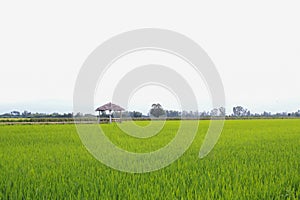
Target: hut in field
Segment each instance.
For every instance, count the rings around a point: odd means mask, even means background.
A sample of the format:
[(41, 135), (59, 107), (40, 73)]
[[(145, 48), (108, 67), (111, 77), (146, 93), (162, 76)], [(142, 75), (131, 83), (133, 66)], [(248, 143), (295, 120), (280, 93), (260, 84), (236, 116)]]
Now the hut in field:
[[(109, 111), (109, 121), (107, 122), (111, 123), (113, 121), (117, 121), (122, 122), (122, 111), (126, 110), (125, 109), (118, 105), (114, 104), (110, 102), (108, 103), (103, 105), (97, 108), (98, 109), (94, 110), (99, 112), (99, 124), (101, 121), (101, 117), (100, 119), (101, 113), (101, 112), (105, 111)], [(112, 120), (112, 112), (120, 112), (120, 118), (113, 118)], [(106, 122), (105, 119), (104, 122)]]

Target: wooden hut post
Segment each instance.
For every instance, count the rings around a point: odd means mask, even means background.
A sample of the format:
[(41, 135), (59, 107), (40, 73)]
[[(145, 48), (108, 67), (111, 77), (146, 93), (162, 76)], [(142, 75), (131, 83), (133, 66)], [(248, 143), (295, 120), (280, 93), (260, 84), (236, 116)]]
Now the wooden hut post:
[(100, 117), (100, 113), (101, 111), (99, 109), (99, 117), (98, 122), (99, 124), (101, 120)]
[(109, 110), (109, 123), (112, 123), (111, 110)]
[(122, 123), (122, 111), (120, 109), (120, 123)]

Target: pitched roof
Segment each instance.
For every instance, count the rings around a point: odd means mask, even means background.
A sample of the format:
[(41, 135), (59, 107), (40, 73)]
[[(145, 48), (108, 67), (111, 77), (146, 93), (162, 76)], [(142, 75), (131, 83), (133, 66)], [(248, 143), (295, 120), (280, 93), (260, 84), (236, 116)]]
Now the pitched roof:
[(96, 111), (107, 111), (105, 110), (114, 111), (121, 111), (126, 110), (118, 105), (114, 104), (110, 102), (111, 103), (108, 103), (97, 108)]

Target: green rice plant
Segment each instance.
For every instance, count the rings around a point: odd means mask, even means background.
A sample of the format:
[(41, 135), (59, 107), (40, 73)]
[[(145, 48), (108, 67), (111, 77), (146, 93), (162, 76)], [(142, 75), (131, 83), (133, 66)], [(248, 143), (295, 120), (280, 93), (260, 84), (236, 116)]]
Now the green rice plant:
[[(227, 120), (221, 136), (215, 148), (203, 159), (198, 158), (200, 148), (209, 125), (209, 121), (201, 121), (197, 135), (191, 146), (182, 157), (167, 167), (154, 172), (139, 174), (124, 173), (110, 168), (95, 159), (86, 149), (81, 142), (73, 124), (57, 125), (26, 125), (0, 126), (0, 199), (300, 199), (300, 120), (295, 119), (283, 120), (273, 120)], [(137, 139), (125, 134), (115, 125), (104, 124), (100, 125), (112, 142), (121, 148), (135, 152), (148, 152), (159, 149), (168, 143), (175, 135), (180, 122), (181, 121), (167, 121), (163, 129), (156, 136), (146, 139)], [(135, 123), (145, 126), (144, 121), (136, 121)]]

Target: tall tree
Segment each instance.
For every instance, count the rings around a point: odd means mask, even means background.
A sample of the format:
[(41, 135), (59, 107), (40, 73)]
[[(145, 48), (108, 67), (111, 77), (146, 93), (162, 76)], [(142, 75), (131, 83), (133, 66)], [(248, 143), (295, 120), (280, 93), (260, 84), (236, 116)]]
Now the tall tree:
[(159, 117), (166, 114), (165, 113), (165, 112), (161, 105), (158, 103), (156, 104), (152, 104), (150, 111), (150, 114), (155, 117)]
[[(243, 116), (247, 116), (248, 110), (244, 108), (241, 106), (235, 106), (237, 107), (233, 107), (233, 112), (234, 116), (240, 117)], [(250, 115), (250, 112), (249, 113)]]

